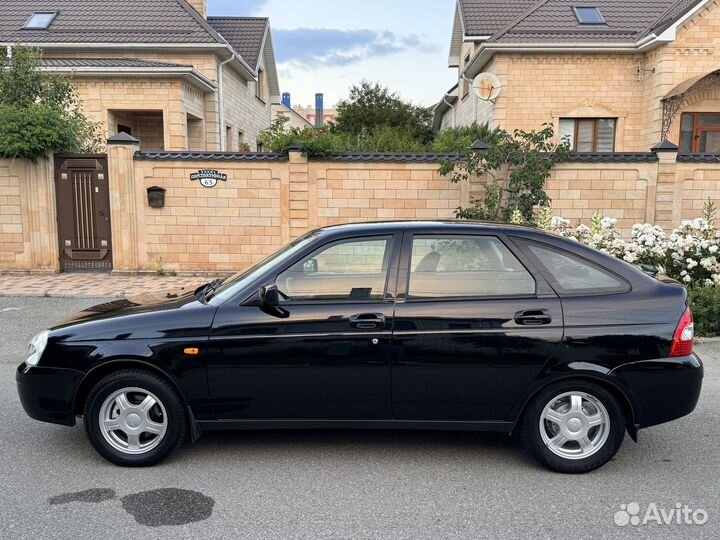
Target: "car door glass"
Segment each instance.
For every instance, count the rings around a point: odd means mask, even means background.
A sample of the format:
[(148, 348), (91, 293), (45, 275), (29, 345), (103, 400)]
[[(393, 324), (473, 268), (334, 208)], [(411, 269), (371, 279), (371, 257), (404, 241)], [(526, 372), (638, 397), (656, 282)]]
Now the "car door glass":
[(391, 241), (391, 236), (338, 241), (321, 248), (284, 271), (277, 277), (276, 284), (284, 302), (311, 301), (344, 301), (353, 300), (362, 301), (379, 300), (383, 298), (387, 279)]
[(568, 252), (562, 251), (536, 243), (528, 243), (527, 246), (530, 251), (550, 275), (558, 292), (568, 294), (594, 294), (614, 292), (624, 292), (628, 290), (628, 284), (608, 271), (602, 269), (594, 264), (573, 255)]
[(536, 287), (534, 278), (498, 238), (490, 236), (459, 235), (455, 236), (431, 236), (417, 236), (413, 238), (409, 288), (409, 298), (484, 297), (530, 295), (535, 293)]

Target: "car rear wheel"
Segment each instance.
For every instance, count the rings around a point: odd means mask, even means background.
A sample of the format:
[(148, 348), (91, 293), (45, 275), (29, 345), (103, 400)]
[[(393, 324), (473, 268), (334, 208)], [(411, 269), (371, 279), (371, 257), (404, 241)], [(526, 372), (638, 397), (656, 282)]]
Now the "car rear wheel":
[(622, 409), (612, 394), (602, 387), (591, 383), (577, 382), (573, 383), (559, 383), (546, 388), (533, 398), (526, 409), (522, 426), (522, 442), (537, 460), (552, 470), (565, 473), (582, 473), (591, 471), (605, 464), (615, 455), (622, 443), (625, 430), (625, 419)]
[(151, 466), (163, 460), (179, 447), (185, 437), (186, 427), (186, 415), (183, 401), (174, 388), (163, 379), (151, 373), (140, 370), (124, 370), (112, 374), (99, 381), (89, 394), (84, 411), (84, 423), (87, 434), (95, 449), (106, 459), (120, 466)]

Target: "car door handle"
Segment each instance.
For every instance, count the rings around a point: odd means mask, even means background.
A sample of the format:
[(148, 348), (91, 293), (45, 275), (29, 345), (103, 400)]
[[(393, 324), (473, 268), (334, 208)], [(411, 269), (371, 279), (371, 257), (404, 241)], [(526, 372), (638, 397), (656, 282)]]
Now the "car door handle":
[(535, 326), (551, 324), (552, 318), (548, 310), (540, 309), (542, 310), (528, 310), (517, 312), (514, 317), (515, 322), (520, 325)]
[(351, 327), (358, 329), (371, 329), (384, 328), (385, 324), (385, 317), (383, 314), (371, 313), (367, 313), (363, 314), (357, 314), (350, 317), (349, 321)]

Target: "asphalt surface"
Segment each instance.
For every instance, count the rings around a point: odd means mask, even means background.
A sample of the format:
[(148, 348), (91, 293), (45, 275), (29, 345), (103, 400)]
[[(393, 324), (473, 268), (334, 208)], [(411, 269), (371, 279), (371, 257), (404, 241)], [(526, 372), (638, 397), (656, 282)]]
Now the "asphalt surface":
[[(183, 448), (165, 463), (150, 469), (120, 469), (100, 459), (87, 442), (81, 425), (69, 428), (31, 421), (22, 410), (15, 391), (14, 372), (32, 335), (68, 314), (99, 301), (65, 299), (0, 297), (0, 539), (210, 539), (441, 538), (574, 538), (720, 538), (720, 343), (696, 346), (706, 366), (705, 388), (698, 408), (690, 417), (641, 432), (638, 445), (627, 438), (616, 458), (600, 470), (581, 476), (560, 475), (540, 468), (514, 440), (495, 434), (429, 432), (315, 431), (223, 433), (205, 434), (196, 444)], [(707, 512), (706, 524), (646, 524), (618, 526), (614, 515), (630, 503), (638, 503), (640, 519), (652, 503), (667, 513), (680, 504)], [(629, 521), (629, 514), (618, 514), (618, 521)]]

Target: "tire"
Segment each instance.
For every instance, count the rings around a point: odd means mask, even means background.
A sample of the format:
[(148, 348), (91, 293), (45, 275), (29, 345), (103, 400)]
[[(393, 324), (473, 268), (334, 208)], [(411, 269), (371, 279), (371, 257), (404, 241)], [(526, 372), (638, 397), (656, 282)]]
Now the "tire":
[(147, 371), (131, 369), (119, 371), (103, 378), (93, 387), (87, 398), (84, 410), (84, 426), (91, 444), (102, 457), (117, 465), (129, 467), (142, 467), (155, 465), (165, 459), (183, 443), (187, 429), (187, 417), (184, 401), (173, 386), (161, 377)]
[(574, 382), (558, 382), (543, 389), (530, 401), (525, 410), (521, 427), (521, 439), (523, 444), (538, 461), (549, 469), (562, 473), (577, 474), (589, 472), (602, 466), (614, 456), (622, 444), (626, 426), (626, 420), (622, 409), (616, 398), (604, 388), (594, 383), (578, 381)]

